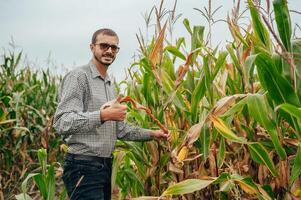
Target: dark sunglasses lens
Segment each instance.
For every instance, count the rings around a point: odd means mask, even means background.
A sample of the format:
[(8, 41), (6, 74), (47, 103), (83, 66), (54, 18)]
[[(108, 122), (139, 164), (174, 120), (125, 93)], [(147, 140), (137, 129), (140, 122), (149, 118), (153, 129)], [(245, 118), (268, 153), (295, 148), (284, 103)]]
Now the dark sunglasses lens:
[(111, 46), (112, 51), (118, 51), (119, 49), (119, 47), (115, 45), (111, 45), (107, 43), (100, 43), (99, 45), (101, 49), (106, 50), (108, 50)]
[(107, 50), (110, 46), (109, 44), (105, 43), (100, 43), (99, 45), (101, 49)]
[(115, 51), (119, 48), (115, 45), (112, 45), (110, 46), (113, 51)]

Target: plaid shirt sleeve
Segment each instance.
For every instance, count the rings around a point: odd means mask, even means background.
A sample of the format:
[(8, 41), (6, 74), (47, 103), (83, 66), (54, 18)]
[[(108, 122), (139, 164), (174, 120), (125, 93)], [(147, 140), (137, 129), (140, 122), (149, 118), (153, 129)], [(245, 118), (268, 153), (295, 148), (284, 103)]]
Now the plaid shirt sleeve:
[(152, 130), (146, 129), (144, 129), (139, 127), (131, 126), (124, 122), (120, 121), (121, 122), (117, 122), (117, 135), (118, 139), (124, 140), (137, 141), (147, 141), (152, 139), (150, 132)]
[(65, 76), (60, 88), (59, 103), (56, 112), (54, 116), (54, 122), (53, 126), (57, 132), (64, 135), (77, 134), (81, 134), (90, 130), (101, 124), (100, 114), (100, 110), (89, 112), (85, 111), (85, 101), (84, 99), (87, 93), (88, 93), (87, 88), (84, 83), (86, 82), (84, 76), (77, 76), (73, 74), (69, 74)]

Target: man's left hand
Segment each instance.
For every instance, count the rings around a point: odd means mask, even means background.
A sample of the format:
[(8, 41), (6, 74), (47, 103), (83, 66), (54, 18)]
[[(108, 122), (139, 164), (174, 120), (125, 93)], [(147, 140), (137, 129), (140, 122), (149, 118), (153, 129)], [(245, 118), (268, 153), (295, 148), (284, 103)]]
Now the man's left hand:
[(164, 139), (168, 141), (171, 141), (171, 137), (170, 133), (164, 133), (164, 131), (160, 129), (161, 130), (152, 130), (151, 132), (151, 136), (156, 139)]

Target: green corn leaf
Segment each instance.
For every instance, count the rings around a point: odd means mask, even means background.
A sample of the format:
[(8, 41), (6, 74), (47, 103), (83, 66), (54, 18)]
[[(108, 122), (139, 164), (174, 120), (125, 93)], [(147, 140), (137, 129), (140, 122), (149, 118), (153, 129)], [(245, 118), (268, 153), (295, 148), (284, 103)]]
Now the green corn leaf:
[(167, 53), (165, 53), (163, 59), (162, 68), (170, 75), (171, 79), (175, 81), (176, 79), (175, 69), (174, 65), (175, 67), (175, 61), (176, 57), (175, 55), (173, 59), (171, 59)]
[(291, 175), (289, 179), (290, 184), (291, 184), (300, 176), (301, 172), (301, 145), (299, 144), (298, 150), (295, 157), (293, 167), (291, 173)]
[[(293, 55), (295, 63), (296, 69), (297, 74), (301, 75), (301, 39), (296, 39), (292, 40)], [(297, 93), (300, 100), (301, 102), (301, 81), (300, 79), (296, 79), (297, 83)]]
[(282, 160), (286, 159), (286, 153), (282, 146), (278, 137), (278, 133), (276, 128), (276, 124), (274, 120), (269, 116), (269, 113), (267, 109), (267, 105), (265, 100), (263, 96), (258, 94), (254, 94), (252, 95), (248, 95), (248, 108), (251, 116), (258, 122), (266, 129), (270, 136), (276, 151)]
[(258, 11), (254, 5), (252, 0), (248, 0), (248, 3), (251, 15), (253, 28), (254, 31), (256, 36), (259, 40), (267, 49), (269, 52), (271, 49), (271, 41), (269, 35), (269, 33), (262, 22)]
[(287, 103), (283, 103), (285, 104), (282, 104), (277, 107), (276, 106), (276, 110), (280, 109), (286, 112), (300, 120), (301, 120), (301, 108), (299, 108), (293, 105)]
[(177, 39), (176, 42), (176, 48), (179, 49), (183, 43), (184, 47), (186, 45), (185, 41), (185, 37), (181, 37)]
[(12, 97), (8, 96), (3, 96), (5, 97), (1, 97), (0, 99), (4, 104), (5, 107), (10, 107), (10, 103), (12, 99)]
[(227, 45), (227, 49), (230, 55), (231, 59), (231, 60), (236, 68), (240, 68), (240, 64), (237, 57), (235, 53), (234, 47), (230, 45)]
[(252, 81), (253, 83), (254, 75), (255, 62), (257, 55), (251, 55), (247, 57), (246, 60), (244, 64), (246, 69), (247, 78), (250, 82)]
[(209, 125), (204, 124), (204, 126), (201, 130), (200, 138), (201, 144), (201, 148), (200, 148), (203, 159), (206, 160), (209, 153), (209, 152), (210, 136), (211, 138), (210, 132), (208, 126)]
[[(193, 31), (191, 39), (191, 52), (195, 50), (196, 49), (201, 48), (203, 45), (204, 29), (206, 29), (202, 26), (194, 26), (193, 29)], [(195, 53), (192, 57), (192, 63), (194, 63), (195, 59), (196, 61), (197, 53)]]
[(194, 26), (193, 29), (193, 34), (191, 39), (191, 43), (192, 47), (191, 52), (196, 49), (202, 47), (203, 44), (204, 30), (205, 29), (204, 26)]
[(183, 84), (183, 85), (187, 91), (189, 91), (187, 94), (188, 98), (188, 99), (191, 103), (191, 93), (190, 91), (193, 91), (195, 87), (194, 74), (193, 70), (190, 70), (187, 72), (186, 79)]
[(133, 155), (133, 159), (134, 158), (139, 161), (143, 161), (146, 159), (143, 156), (143, 150), (140, 146), (139, 148), (139, 145), (132, 142), (125, 142), (123, 143), (127, 145), (127, 150), (128, 148)]
[(180, 50), (175, 47), (170, 45), (166, 47), (165, 47), (164, 51), (168, 51), (169, 52), (175, 56), (180, 58), (185, 61), (186, 61), (186, 59), (185, 55), (184, 55), (179, 51)]
[[(289, 81), (285, 77), (280, 74), (279, 73), (277, 69), (274, 65), (274, 62), (269, 55), (263, 52), (257, 56), (256, 61), (257, 68), (260, 81), (264, 89), (268, 91), (268, 97), (270, 97), (269, 101), (272, 101), (277, 105), (284, 103), (289, 103), (298, 106), (300, 106), (300, 102), (298, 97)], [(285, 113), (280, 113), (281, 116), (286, 119), (289, 123), (293, 123), (292, 126), (293, 126), (298, 130), (300, 129), (299, 128), (297, 124), (289, 115), (285, 115)]]
[(143, 188), (143, 184), (141, 178), (140, 180), (140, 176), (139, 178), (137, 174), (132, 168), (126, 168), (124, 172), (129, 176), (132, 181), (137, 183), (141, 188)]
[(35, 182), (35, 183), (39, 189), (40, 192), (45, 200), (47, 199), (47, 188), (46, 183), (42, 174), (37, 174), (37, 175), (33, 177), (33, 178)]
[[(204, 71), (205, 87), (208, 95), (207, 98), (210, 98), (211, 97), (211, 74), (210, 70), (209, 61), (210, 57), (209, 59), (208, 56), (204, 56), (206, 57), (203, 57), (203, 67)], [(208, 97), (209, 95), (210, 97)]]
[(121, 151), (117, 152), (114, 153), (114, 158), (113, 165), (111, 178), (112, 182), (112, 187), (113, 189), (116, 183), (117, 175), (118, 168), (122, 165), (121, 164), (123, 159), (125, 155), (125, 152)]
[(191, 118), (193, 123), (197, 123), (197, 118), (199, 107), (198, 109), (199, 103), (204, 96), (206, 91), (206, 87), (209, 89), (216, 76), (222, 67), (223, 66), (224, 66), (228, 53), (224, 51), (222, 51), (217, 59), (214, 70), (210, 78), (210, 82), (207, 77), (207, 82), (205, 83), (206, 80), (204, 75), (199, 76), (202, 78), (199, 80), (198, 80), (197, 84), (193, 91), (191, 99)]
[[(273, 190), (270, 185), (266, 185), (262, 186), (263, 191), (265, 192), (267, 196), (268, 196), (273, 200), (275, 199)], [(263, 200), (269, 199), (267, 198)]]
[(224, 51), (221, 51), (221, 53), (220, 51), (217, 59), (215, 63), (215, 67), (212, 74), (211, 78), (214, 79), (220, 70), (224, 65), (226, 61), (227, 55), (228, 57), (228, 52)]
[(170, 186), (165, 190), (161, 196), (174, 195), (180, 195), (192, 193), (194, 192), (205, 188), (211, 184), (218, 184), (228, 180), (230, 178), (229, 174), (225, 173), (223, 173), (218, 177), (212, 177), (211, 176), (212, 180), (192, 179), (188, 179)]
[(221, 137), (220, 140), (220, 145), (218, 150), (219, 150), (217, 157), (217, 162), (218, 168), (221, 168), (223, 164), (225, 157), (226, 153), (225, 155), (226, 151), (225, 146), (225, 142), (223, 137)]
[[(170, 94), (174, 92), (174, 82), (171, 78), (168, 73), (163, 70), (162, 71), (162, 78), (163, 88), (166, 93), (166, 94)], [(173, 102), (176, 106), (183, 110), (186, 110), (186, 107), (182, 96), (177, 90), (174, 98), (173, 101)]]
[(152, 84), (151, 83), (151, 77), (149, 73), (147, 72), (146, 71), (143, 75), (143, 81), (142, 86), (143, 84), (142, 91), (143, 95), (147, 103), (147, 105), (151, 105), (155, 102), (154, 101), (150, 93), (149, 94), (149, 90)]
[(183, 21), (183, 23), (187, 31), (192, 35), (192, 31), (190, 27), (190, 23), (188, 19), (186, 17)]
[(180, 195), (192, 193), (199, 190), (206, 188), (208, 186), (212, 183), (213, 183), (215, 179), (211, 180), (190, 179), (187, 179), (187, 180), (177, 183), (174, 185), (170, 186), (163, 192), (162, 196), (173, 195)]
[(53, 200), (55, 196), (55, 177), (54, 166), (52, 165), (51, 164), (48, 168), (46, 179), (47, 187), (47, 200)]
[(249, 143), (248, 146), (252, 159), (258, 163), (261, 164), (265, 165), (269, 170), (272, 174), (274, 177), (278, 176), (278, 174), (273, 162), (272, 163), (272, 159), (270, 158), (268, 153), (266, 149), (259, 143)]
[(224, 182), (230, 179), (231, 177), (228, 173), (224, 172), (223, 173), (222, 172), (218, 178), (214, 180), (213, 184), (219, 184)]
[(274, 10), (276, 23), (281, 40), (287, 51), (291, 52), (292, 47), (291, 46), (291, 40), (292, 32), (291, 21), (288, 7), (287, 2), (287, 0), (274, 0), (273, 3)]
[(174, 82), (171, 78), (168, 73), (163, 70), (161, 71), (162, 73), (162, 78), (163, 88), (166, 93), (169, 94), (173, 91), (174, 87)]
[(277, 105), (286, 102), (286, 103), (290, 103), (297, 106), (300, 105), (299, 99), (294, 91), (293, 87), (291, 85), (284, 77), (279, 74), (270, 56), (264, 53), (260, 53), (257, 57), (255, 63), (256, 61), (256, 64), (260, 81), (261, 82), (263, 87), (268, 91), (270, 96), (274, 100)]
[(201, 78), (198, 82), (194, 90), (193, 91), (192, 95), (191, 112), (192, 123), (196, 123), (197, 121), (197, 117), (199, 108), (199, 104), (200, 100), (204, 97), (206, 91), (205, 82), (205, 78), (201, 77)]
[(279, 55), (275, 53), (273, 53), (272, 56), (272, 60), (279, 74), (283, 74), (285, 78), (286, 77), (289, 77), (286, 79), (290, 80), (290, 69), (291, 68), (284, 66), (288, 64), (286, 63), (284, 63), (283, 58)]

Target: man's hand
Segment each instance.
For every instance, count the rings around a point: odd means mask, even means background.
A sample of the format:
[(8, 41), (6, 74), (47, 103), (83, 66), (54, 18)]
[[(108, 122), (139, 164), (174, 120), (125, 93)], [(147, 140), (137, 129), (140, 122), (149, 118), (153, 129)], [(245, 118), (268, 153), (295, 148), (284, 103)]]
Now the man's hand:
[(100, 109), (101, 113), (101, 115), (100, 117), (103, 122), (106, 121), (123, 121), (125, 119), (127, 111), (127, 106), (119, 104), (120, 103), (115, 103), (111, 105), (102, 106)]
[(164, 131), (162, 130), (153, 130), (150, 132), (151, 136), (152, 137), (158, 139), (164, 139), (168, 141), (171, 141), (171, 137), (170, 133), (164, 133)]

